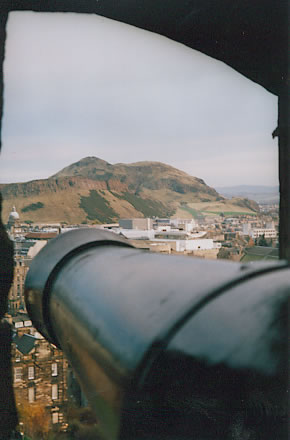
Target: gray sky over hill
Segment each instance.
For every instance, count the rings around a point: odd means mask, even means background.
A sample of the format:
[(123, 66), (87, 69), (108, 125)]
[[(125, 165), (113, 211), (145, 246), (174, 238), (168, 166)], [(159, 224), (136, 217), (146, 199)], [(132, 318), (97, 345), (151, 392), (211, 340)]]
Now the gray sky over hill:
[(12, 12), (9, 17), (4, 68), (4, 110), (2, 138), (2, 152), (0, 158), (0, 182), (4, 183), (45, 178), (85, 156), (97, 156), (111, 163), (149, 160), (165, 162), (203, 179), (211, 186), (247, 184), (276, 185), (278, 172), (277, 141), (272, 140), (271, 133), (277, 126), (277, 98), (221, 63), (163, 37), (103, 18), (92, 15), (20, 12)]

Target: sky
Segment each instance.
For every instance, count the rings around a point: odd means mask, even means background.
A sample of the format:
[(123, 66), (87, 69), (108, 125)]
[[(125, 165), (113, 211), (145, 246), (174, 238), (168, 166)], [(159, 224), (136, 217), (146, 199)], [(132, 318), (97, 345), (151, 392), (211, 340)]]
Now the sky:
[(112, 163), (129, 163), (148, 160), (164, 162), (202, 179), (211, 186), (228, 186), (244, 184), (278, 185), (278, 153), (277, 140), (272, 139), (271, 134), (277, 124), (277, 97), (220, 62), (161, 36), (94, 15), (82, 14), (11, 12), (8, 21), (4, 68), (4, 113), (2, 123), (2, 151), (0, 157), (0, 183), (19, 182), (48, 177), (66, 166), (87, 156), (95, 156)]

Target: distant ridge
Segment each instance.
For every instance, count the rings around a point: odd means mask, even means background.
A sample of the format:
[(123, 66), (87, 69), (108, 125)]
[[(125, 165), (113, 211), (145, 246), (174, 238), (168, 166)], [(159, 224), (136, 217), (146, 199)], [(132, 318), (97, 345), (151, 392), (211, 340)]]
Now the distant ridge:
[(236, 199), (229, 202), (214, 189), (206, 185), (202, 179), (190, 175), (169, 165), (159, 162), (139, 162), (128, 164), (120, 163), (113, 165), (97, 157), (86, 157), (69, 165), (47, 179), (36, 180), (22, 183), (4, 184), (0, 185), (4, 200), (3, 207), (3, 219), (5, 223), (12, 206), (16, 206), (22, 220), (39, 222), (96, 223), (113, 222), (125, 217), (161, 217), (174, 216), (189, 217), (201, 215), (203, 211), (210, 213), (238, 211), (248, 213), (255, 213), (259, 208), (255, 203), (248, 200)]
[(255, 193), (279, 193), (279, 186), (273, 186), (253, 185), (238, 185), (237, 186), (233, 186), (217, 187), (215, 188), (219, 193), (226, 192), (232, 193), (237, 195), (237, 194), (246, 192)]
[(262, 204), (271, 203), (279, 203), (279, 186), (274, 186), (252, 185), (237, 185), (239, 186), (221, 187), (214, 188), (221, 194), (226, 197), (244, 197), (249, 198), (257, 202)]

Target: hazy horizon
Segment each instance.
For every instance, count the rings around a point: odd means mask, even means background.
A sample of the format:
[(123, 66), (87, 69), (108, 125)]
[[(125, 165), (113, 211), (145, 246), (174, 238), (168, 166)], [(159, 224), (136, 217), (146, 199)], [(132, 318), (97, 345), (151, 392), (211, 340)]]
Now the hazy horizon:
[(111, 163), (149, 161), (163, 162), (202, 179), (210, 186), (231, 186), (244, 184), (274, 186), (278, 185), (278, 153), (277, 140), (272, 140), (271, 133), (277, 126), (277, 97), (223, 64), (166, 38), (94, 15), (50, 13), (12, 12), (8, 20), (4, 67), (4, 110), (2, 122), (2, 151), (0, 157), (0, 183), (12, 183), (46, 178), (86, 156), (96, 156)]
[[(228, 188), (233, 187), (231, 188), (240, 187), (252, 187), (270, 188), (272, 189), (277, 187), (279, 191), (279, 185), (256, 185), (249, 183), (245, 184), (229, 185), (210, 185), (205, 181), (206, 184), (215, 188)], [(38, 179), (30, 179), (26, 181), (1, 182), (1, 178), (0, 180), (0, 184), (21, 183), (23, 183), (36, 180), (45, 180), (49, 178), (53, 175), (60, 171), (67, 166), (71, 165), (74, 163), (78, 162), (83, 159), (86, 159), (81, 157), (78, 161), (68, 164), (64, 167), (60, 169), (56, 169), (55, 172), (48, 176), (44, 176)], [(111, 164), (112, 165), (120, 164), (120, 162), (113, 163), (107, 161), (103, 158), (99, 158), (95, 156), (91, 156), (105, 161)], [(172, 166), (169, 163), (163, 162), (164, 164)], [(125, 164), (129, 164), (129, 162), (122, 162)], [(147, 161), (138, 161), (140, 162), (139, 163), (143, 162), (149, 162)], [(197, 176), (192, 176), (195, 177), (201, 178), (203, 177)], [(131, 162), (132, 163), (138, 163), (139, 162)], [(154, 161), (148, 161), (151, 162), (156, 162)]]

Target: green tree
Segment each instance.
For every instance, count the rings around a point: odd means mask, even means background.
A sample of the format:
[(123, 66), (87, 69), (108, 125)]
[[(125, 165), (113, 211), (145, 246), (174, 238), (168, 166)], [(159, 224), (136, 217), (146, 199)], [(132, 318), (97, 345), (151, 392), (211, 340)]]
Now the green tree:
[(260, 246), (268, 247), (269, 245), (266, 239), (265, 240), (265, 236), (263, 233), (263, 235), (257, 238), (257, 245)]
[(222, 247), (219, 251), (217, 257), (219, 259), (230, 259), (230, 254), (229, 250), (226, 249)]

